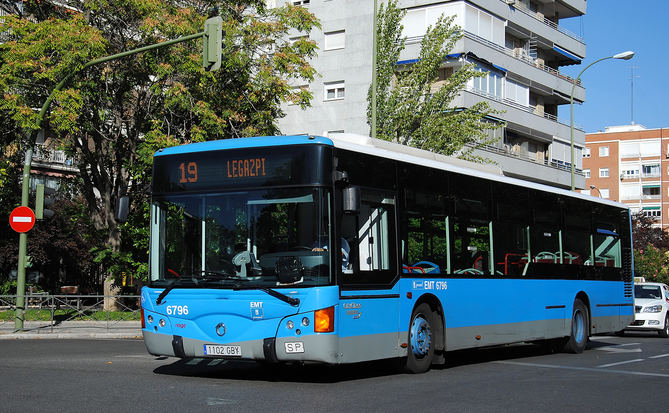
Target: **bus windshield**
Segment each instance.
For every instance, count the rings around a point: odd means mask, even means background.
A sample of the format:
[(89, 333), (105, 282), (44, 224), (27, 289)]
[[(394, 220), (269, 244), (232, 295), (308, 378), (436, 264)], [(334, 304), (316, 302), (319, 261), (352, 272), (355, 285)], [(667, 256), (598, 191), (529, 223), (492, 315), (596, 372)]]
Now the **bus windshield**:
[(238, 289), (327, 285), (332, 283), (328, 245), (331, 239), (330, 194), (327, 189), (313, 188), (294, 189), (272, 188), (263, 190), (205, 194), (166, 195), (153, 198), (151, 212), (150, 274), (153, 285), (177, 285), (181, 287), (233, 288)]

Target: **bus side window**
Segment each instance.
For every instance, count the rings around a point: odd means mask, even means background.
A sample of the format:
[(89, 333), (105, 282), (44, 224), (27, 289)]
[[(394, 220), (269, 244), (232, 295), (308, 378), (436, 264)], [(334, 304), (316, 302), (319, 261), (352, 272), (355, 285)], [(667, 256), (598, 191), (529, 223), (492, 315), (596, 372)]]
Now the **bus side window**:
[(529, 240), (529, 219), (530, 215), (529, 192), (526, 188), (502, 184), (494, 184), (495, 209), (493, 221), (493, 233), (494, 255), (495, 275), (508, 276), (519, 276), (526, 275), (530, 255)]
[(393, 280), (397, 273), (394, 268), (396, 264), (395, 251), (395, 201), (394, 196), (370, 191), (363, 191), (361, 195), (362, 199), (359, 214), (343, 216), (341, 226), (341, 237), (346, 239), (350, 247), (348, 268), (343, 270), (345, 284), (386, 284)]

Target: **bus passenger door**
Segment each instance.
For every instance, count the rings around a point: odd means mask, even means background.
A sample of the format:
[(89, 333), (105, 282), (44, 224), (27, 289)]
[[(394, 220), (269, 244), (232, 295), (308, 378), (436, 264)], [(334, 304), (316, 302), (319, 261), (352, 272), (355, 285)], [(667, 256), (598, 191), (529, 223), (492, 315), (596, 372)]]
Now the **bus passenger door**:
[(342, 259), (340, 282), (339, 330), (340, 340), (340, 351), (342, 362), (353, 362), (394, 357), (398, 356), (399, 295), (397, 258), (395, 194), (386, 192), (362, 189), (359, 214), (340, 214), (341, 244), (347, 243), (350, 249), (347, 259)]

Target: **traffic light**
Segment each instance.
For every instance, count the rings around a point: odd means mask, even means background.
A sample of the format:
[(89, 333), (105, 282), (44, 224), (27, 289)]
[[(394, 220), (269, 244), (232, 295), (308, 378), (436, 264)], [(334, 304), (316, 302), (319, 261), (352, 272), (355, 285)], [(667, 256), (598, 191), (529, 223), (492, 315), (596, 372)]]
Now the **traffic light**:
[(37, 184), (36, 189), (35, 216), (36, 219), (40, 219), (49, 218), (54, 215), (54, 211), (48, 208), (54, 205), (54, 201), (53, 195), (55, 192), (55, 190), (51, 188), (45, 188), (45, 184)]
[(205, 23), (203, 41), (203, 66), (206, 71), (211, 71), (218, 70), (221, 66), (222, 42), (222, 16), (215, 16), (207, 19)]

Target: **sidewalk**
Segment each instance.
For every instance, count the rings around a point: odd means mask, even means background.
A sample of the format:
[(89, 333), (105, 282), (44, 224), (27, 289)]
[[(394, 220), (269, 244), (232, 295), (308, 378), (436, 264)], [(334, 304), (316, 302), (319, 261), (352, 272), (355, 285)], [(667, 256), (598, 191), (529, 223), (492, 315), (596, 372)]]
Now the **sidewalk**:
[(142, 339), (140, 321), (67, 321), (61, 322), (52, 326), (50, 321), (28, 321), (24, 322), (24, 331), (18, 332), (14, 332), (14, 321), (0, 322), (0, 340), (23, 339)]

